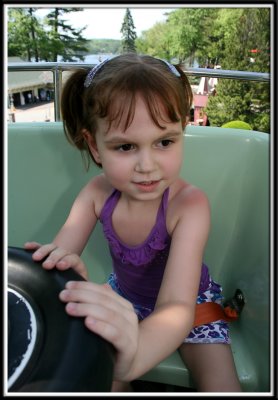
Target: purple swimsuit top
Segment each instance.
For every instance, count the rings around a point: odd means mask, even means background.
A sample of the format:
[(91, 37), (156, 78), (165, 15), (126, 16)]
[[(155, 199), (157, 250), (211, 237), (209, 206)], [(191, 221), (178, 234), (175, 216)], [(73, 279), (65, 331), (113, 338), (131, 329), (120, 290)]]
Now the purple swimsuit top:
[[(106, 201), (101, 212), (100, 221), (103, 225), (103, 231), (108, 243), (113, 262), (113, 270), (116, 275), (119, 286), (127, 299), (133, 303), (152, 308), (154, 307), (158, 295), (169, 253), (171, 242), (171, 236), (168, 234), (166, 226), (166, 215), (168, 200), (169, 188), (164, 191), (157, 214), (156, 221), (150, 233), (147, 238), (142, 244), (134, 246), (129, 246), (122, 242), (115, 232), (112, 223), (112, 214), (122, 193), (115, 189)], [(207, 288), (209, 279), (208, 269), (203, 263), (199, 293), (203, 291)]]

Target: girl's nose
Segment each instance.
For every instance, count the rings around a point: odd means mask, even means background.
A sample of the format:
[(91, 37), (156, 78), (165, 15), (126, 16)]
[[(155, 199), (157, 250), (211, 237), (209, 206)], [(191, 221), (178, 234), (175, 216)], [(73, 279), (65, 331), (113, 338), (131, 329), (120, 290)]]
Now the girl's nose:
[(148, 150), (144, 150), (146, 151), (142, 151), (138, 154), (138, 158), (136, 163), (135, 170), (137, 172), (143, 173), (147, 173), (152, 172), (155, 168), (155, 161), (152, 152)]

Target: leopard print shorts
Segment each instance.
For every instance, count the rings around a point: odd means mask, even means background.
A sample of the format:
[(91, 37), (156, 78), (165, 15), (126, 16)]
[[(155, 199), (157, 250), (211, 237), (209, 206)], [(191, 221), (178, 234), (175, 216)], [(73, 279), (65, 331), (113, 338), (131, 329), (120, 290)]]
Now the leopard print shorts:
[[(188, 336), (184, 339), (184, 343), (219, 343), (230, 344), (231, 342), (229, 334), (229, 324), (223, 320), (219, 320), (208, 324), (200, 325), (192, 329)], [(221, 304), (223, 300), (222, 291), (222, 287), (210, 278), (209, 284), (207, 290), (197, 296), (197, 304), (208, 302), (215, 302)], [(140, 321), (147, 317), (154, 310), (138, 304), (133, 304), (134, 309)], [(110, 285), (113, 290), (123, 297), (126, 298), (126, 297), (119, 286), (116, 275), (113, 273), (111, 273), (108, 280), (108, 284)]]

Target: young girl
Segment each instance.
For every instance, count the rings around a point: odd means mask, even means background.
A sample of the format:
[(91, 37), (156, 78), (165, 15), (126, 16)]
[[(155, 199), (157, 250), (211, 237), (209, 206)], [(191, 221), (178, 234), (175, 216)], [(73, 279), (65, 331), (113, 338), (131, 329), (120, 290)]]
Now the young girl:
[(25, 243), (26, 248), (36, 250), (33, 254), (34, 260), (39, 261), (46, 257), (42, 267), (49, 269), (56, 267), (61, 270), (71, 267), (87, 278), (86, 268), (80, 256), (98, 220), (103, 224), (104, 234), (108, 241), (113, 262), (113, 271), (108, 280), (109, 285), (98, 285), (89, 281), (69, 282), (59, 298), (66, 303), (66, 311), (73, 316), (83, 316), (87, 327), (113, 344), (117, 351), (114, 374), (115, 382), (113, 390), (123, 391), (127, 383), (141, 376), (177, 349), (191, 373), (197, 389), (204, 392), (234, 392), (241, 391), (232, 355), (227, 322), (220, 320), (193, 328), (196, 303), (212, 302), (221, 303), (221, 287), (213, 281), (202, 259), (210, 227), (210, 212), (207, 197), (201, 190), (180, 178), (179, 174), (183, 158), (183, 135), (190, 111), (192, 96), (190, 84), (182, 70), (161, 59), (133, 54), (124, 54), (103, 62), (89, 71), (79, 69), (68, 78), (63, 91), (61, 107), (66, 135), (75, 146), (89, 155), (103, 171), (83, 188), (74, 203), (65, 223), (51, 244), (43, 245), (35, 242)]

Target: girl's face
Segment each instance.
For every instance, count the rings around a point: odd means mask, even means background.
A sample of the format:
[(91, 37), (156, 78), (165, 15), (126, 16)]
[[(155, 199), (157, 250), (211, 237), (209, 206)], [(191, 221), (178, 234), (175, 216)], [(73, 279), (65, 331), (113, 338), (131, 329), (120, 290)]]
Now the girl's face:
[(182, 162), (183, 150), (183, 129), (181, 121), (177, 123), (161, 121), (161, 125), (166, 129), (161, 129), (154, 123), (142, 98), (137, 96), (134, 118), (128, 129), (124, 131), (122, 126), (116, 127), (112, 125), (108, 131), (108, 122), (104, 119), (98, 120), (98, 129), (96, 133), (95, 140), (90, 135), (87, 139), (89, 147), (96, 161), (102, 164), (103, 171), (110, 184), (125, 195), (133, 199), (140, 200), (152, 200), (160, 197), (166, 188), (168, 187), (178, 178)]

